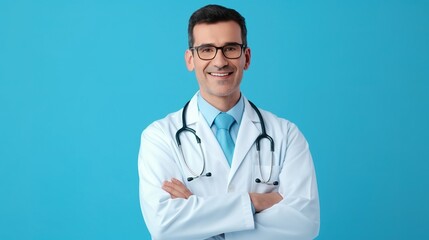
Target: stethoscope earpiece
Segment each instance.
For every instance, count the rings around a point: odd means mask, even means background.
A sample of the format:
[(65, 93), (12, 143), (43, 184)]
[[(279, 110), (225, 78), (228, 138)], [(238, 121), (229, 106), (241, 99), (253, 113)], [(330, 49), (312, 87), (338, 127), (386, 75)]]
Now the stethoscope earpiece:
[(188, 177), (187, 180), (189, 182), (200, 177), (211, 177), (212, 176), (211, 172), (206, 173), (204, 176), (203, 174), (198, 176), (192, 177)]
[(280, 183), (277, 181), (273, 181), (275, 182), (271, 183), (267, 181), (262, 182), (259, 178), (256, 178), (255, 181), (257, 183), (263, 183), (269, 185), (274, 185), (276, 186)]

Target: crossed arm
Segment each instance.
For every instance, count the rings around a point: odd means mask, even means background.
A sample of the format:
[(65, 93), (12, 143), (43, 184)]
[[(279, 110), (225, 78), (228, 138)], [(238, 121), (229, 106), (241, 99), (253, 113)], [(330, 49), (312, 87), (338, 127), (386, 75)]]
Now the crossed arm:
[[(281, 201), (284, 198), (280, 194), (276, 192), (270, 193), (249, 193), (250, 199), (255, 209), (256, 213), (262, 211), (271, 207)], [(171, 181), (164, 181), (162, 187), (163, 190), (170, 194), (172, 199), (179, 198), (188, 199), (192, 195), (193, 195), (191, 191), (180, 181), (172, 177)]]

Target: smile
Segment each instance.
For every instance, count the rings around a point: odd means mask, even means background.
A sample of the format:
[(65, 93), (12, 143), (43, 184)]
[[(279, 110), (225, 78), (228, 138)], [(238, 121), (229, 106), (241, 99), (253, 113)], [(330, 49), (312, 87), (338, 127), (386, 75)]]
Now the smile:
[(219, 77), (223, 77), (228, 76), (232, 74), (232, 72), (226, 72), (220, 73), (210, 72), (209, 74), (213, 76)]

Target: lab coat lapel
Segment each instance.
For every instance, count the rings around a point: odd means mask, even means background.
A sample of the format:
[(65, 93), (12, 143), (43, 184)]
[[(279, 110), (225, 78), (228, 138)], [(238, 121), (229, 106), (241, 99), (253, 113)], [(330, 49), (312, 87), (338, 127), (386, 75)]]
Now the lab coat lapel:
[(260, 134), (260, 131), (255, 124), (259, 123), (259, 119), (257, 115), (254, 110), (245, 98), (245, 107), (243, 115), (239, 129), (236, 142), (235, 147), (231, 169), (229, 177), (229, 182), (231, 182), (235, 174), (239, 168), (250, 149), (253, 147), (255, 140)]
[(189, 103), (186, 115), (186, 120), (188, 125), (193, 125), (197, 123), (199, 119), (199, 114), (197, 102), (197, 95), (194, 95), (190, 101), (190, 103)]
[[(191, 100), (188, 109), (187, 117), (188, 121), (188, 125), (193, 127), (196, 131), (197, 135), (201, 138), (203, 150), (206, 155), (207, 165), (210, 166), (217, 166), (222, 165), (225, 170), (229, 171), (229, 166), (225, 156), (217, 140), (210, 127), (198, 109), (197, 100), (197, 94)], [(209, 171), (213, 171), (216, 169), (211, 167)]]

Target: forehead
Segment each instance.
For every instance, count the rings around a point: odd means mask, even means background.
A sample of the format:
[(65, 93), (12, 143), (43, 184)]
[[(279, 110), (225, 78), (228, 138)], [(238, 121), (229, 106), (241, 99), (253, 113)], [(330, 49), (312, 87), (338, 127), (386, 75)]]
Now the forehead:
[(202, 44), (212, 44), (217, 46), (221, 46), (226, 43), (233, 42), (242, 43), (241, 32), (240, 26), (236, 22), (232, 21), (228, 21), (224, 22), (220, 22), (212, 24), (203, 23), (195, 25), (193, 30), (194, 42), (194, 46), (198, 46)]

